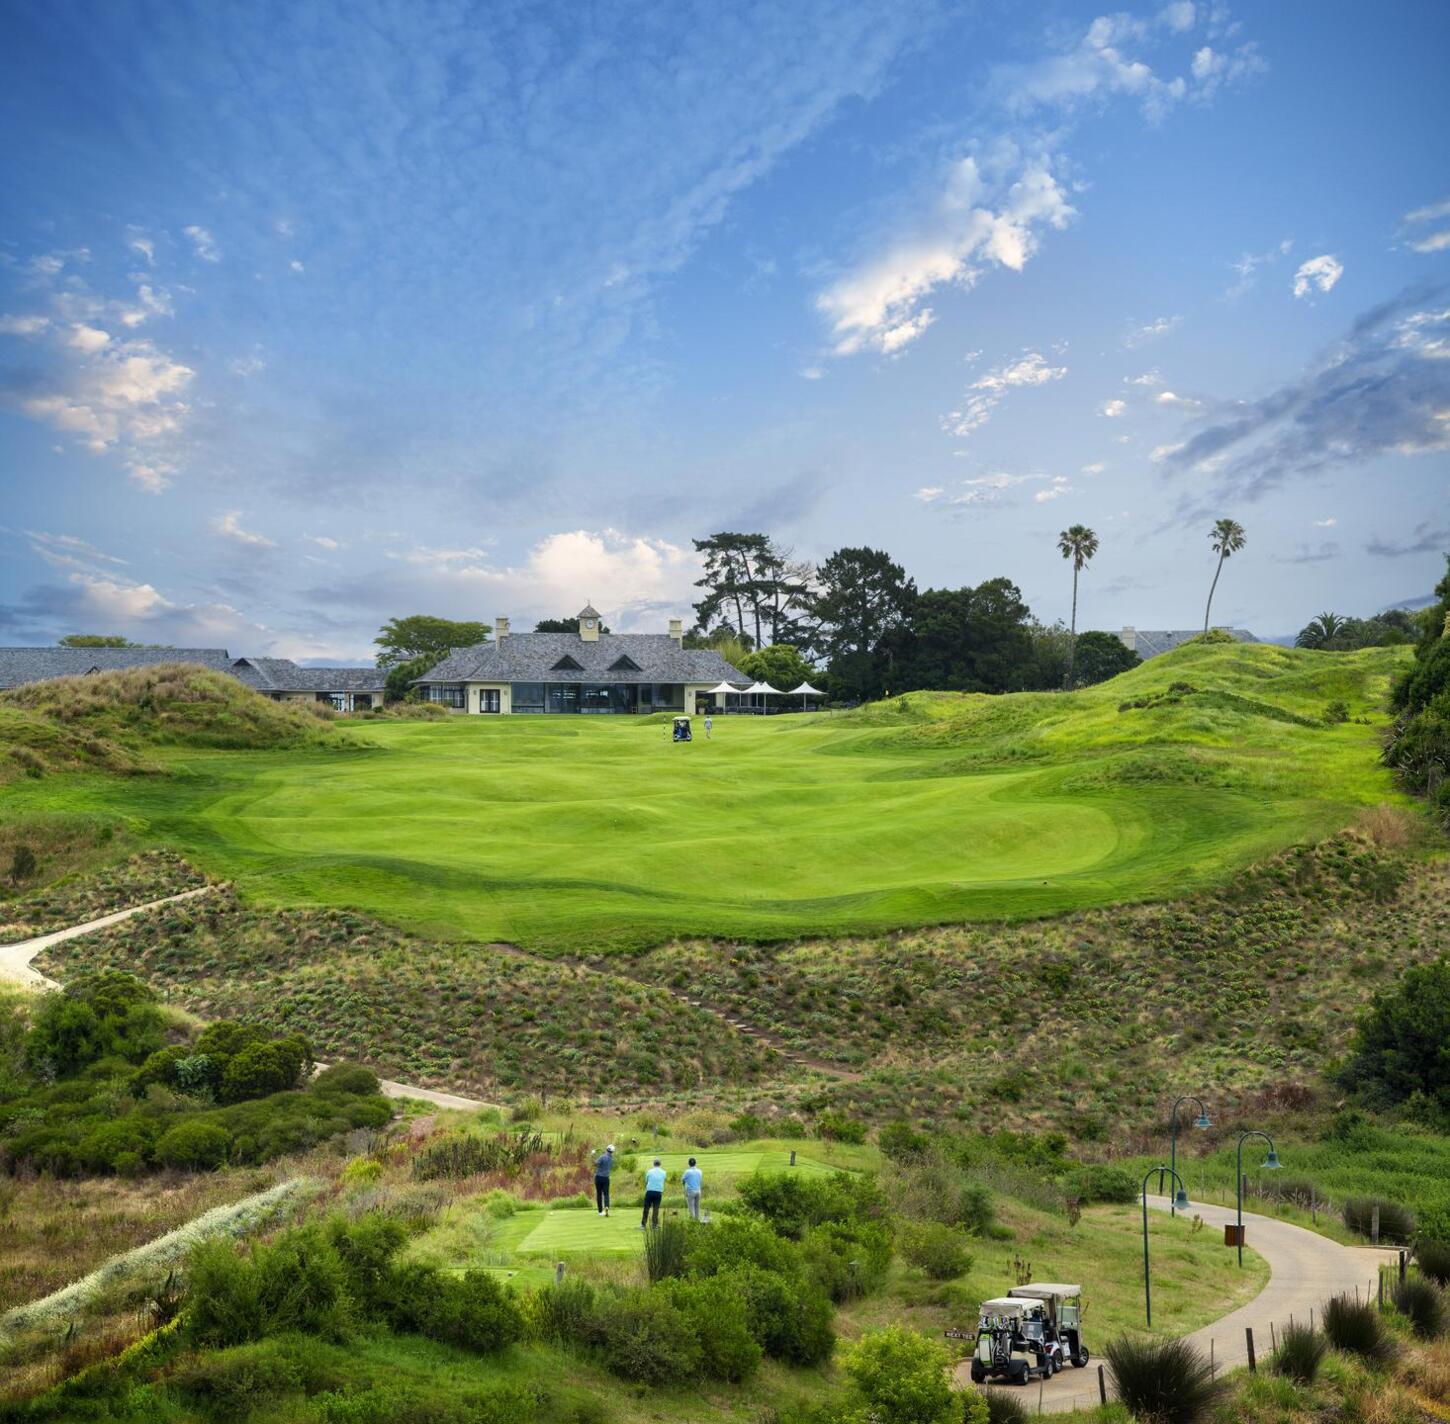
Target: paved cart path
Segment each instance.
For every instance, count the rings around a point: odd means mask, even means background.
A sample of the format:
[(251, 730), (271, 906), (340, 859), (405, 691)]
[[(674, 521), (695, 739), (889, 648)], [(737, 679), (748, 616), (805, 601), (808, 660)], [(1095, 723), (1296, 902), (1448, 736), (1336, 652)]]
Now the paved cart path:
[[(58, 990), (62, 985), (32, 968), (32, 961), (43, 951), (54, 945), (112, 926), (140, 913), (209, 893), (214, 887), (204, 886), (171, 896), (127, 908), (89, 922), (0, 947), (0, 977), (31, 989)], [(380, 1080), (381, 1091), (389, 1098), (410, 1098), (425, 1101), (439, 1108), (469, 1110), (493, 1106), (482, 1101), (441, 1091), (403, 1084), (389, 1080)]]
[[(1271, 1279), (1254, 1299), (1187, 1337), (1207, 1358), (1211, 1354), (1220, 1371), (1247, 1365), (1246, 1328), (1252, 1328), (1256, 1353), (1261, 1362), (1271, 1353), (1271, 1324), (1276, 1332), (1292, 1319), (1307, 1322), (1313, 1310), (1316, 1321), (1327, 1297), (1374, 1290), (1379, 1263), (1396, 1260), (1396, 1252), (1363, 1247), (1346, 1247), (1306, 1229), (1275, 1218), (1244, 1212), (1246, 1240), (1270, 1265)], [(1043, 1410), (1053, 1412), (1096, 1406), (1099, 1402), (1097, 1366), (1104, 1341), (1089, 1337), (1087, 1343), (1095, 1358), (1086, 1369), (1069, 1368), (1040, 1386)], [(1221, 1236), (1222, 1227), (1236, 1220), (1235, 1209), (1196, 1203), (1190, 1210)], [(1039, 1396), (1039, 1381), (1024, 1387), (1001, 1386), (1035, 1411)], [(1169, 1198), (1149, 1196), (1148, 1205), (1164, 1212), (1169, 1209)], [(970, 1383), (969, 1362), (963, 1362), (956, 1372), (960, 1383)]]

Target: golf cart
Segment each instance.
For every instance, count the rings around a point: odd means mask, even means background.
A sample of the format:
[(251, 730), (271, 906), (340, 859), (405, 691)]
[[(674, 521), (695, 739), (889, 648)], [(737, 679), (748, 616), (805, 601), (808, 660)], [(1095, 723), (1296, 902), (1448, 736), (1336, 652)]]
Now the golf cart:
[(1025, 1386), (1032, 1378), (1049, 1378), (1062, 1367), (1061, 1346), (1048, 1338), (1048, 1307), (1040, 1300), (1020, 1298), (1015, 1296), (988, 1299), (980, 1307), (975, 1349), (970, 1368), (971, 1380), (978, 1384), (994, 1379)]
[(1048, 1340), (1058, 1348), (1059, 1368), (1069, 1360), (1075, 1367), (1085, 1367), (1091, 1357), (1081, 1338), (1082, 1287), (1074, 1284), (1042, 1283), (1013, 1287), (1008, 1294), (1010, 1298), (1042, 1302), (1046, 1310)]
[(673, 742), (692, 742), (691, 719), (683, 715), (674, 717), (673, 721), (672, 738)]

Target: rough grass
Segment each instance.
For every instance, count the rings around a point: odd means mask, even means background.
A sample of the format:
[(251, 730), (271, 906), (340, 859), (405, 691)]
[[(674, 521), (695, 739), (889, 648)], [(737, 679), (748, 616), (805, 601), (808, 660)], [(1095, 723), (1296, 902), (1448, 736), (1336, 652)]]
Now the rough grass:
[[(90, 875), (66, 876), (42, 889), (7, 900), (0, 899), (0, 944), (16, 941), (99, 918), (115, 911), (171, 896), (206, 884), (205, 877), (172, 852), (148, 850)], [(21, 836), (26, 844), (52, 847), (41, 861), (41, 877), (61, 866), (86, 865), (93, 855), (104, 854), (117, 838), (106, 835), (106, 827), (70, 827), (63, 824), (48, 836), (32, 828)], [(0, 828), (0, 856), (5, 848), (4, 828)]]
[[(1394, 793), (1376, 757), (1382, 693), (1403, 649), (1332, 655), (1239, 644), (1186, 648), (1084, 692), (996, 697), (920, 693), (850, 715), (719, 719), (714, 740), (673, 747), (651, 720), (623, 718), (462, 718), (439, 724), (354, 725), (345, 741), (370, 753), (156, 751), (179, 775), (123, 784), (109, 778), (61, 778), (18, 786), (18, 804), (32, 809), (121, 811), (147, 817), (166, 840), (267, 903), (353, 905), (440, 935), (510, 940), (541, 951), (650, 944), (684, 933), (774, 939), (978, 919), (1019, 918), (1170, 894), (1217, 882), (1285, 844), (1329, 833)], [(129, 733), (154, 720), (165, 738), (177, 711), (104, 705), (94, 719)], [(1347, 701), (1355, 721), (1329, 726), (1322, 717), (1331, 699)], [(259, 746), (264, 734), (233, 737), (224, 717), (213, 742)], [(192, 728), (185, 738), (194, 747), (213, 734)]]

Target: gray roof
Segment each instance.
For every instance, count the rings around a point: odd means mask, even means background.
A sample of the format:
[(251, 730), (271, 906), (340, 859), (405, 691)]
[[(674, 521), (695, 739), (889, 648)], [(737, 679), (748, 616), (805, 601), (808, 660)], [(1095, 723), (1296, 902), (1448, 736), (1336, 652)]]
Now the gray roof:
[[(1175, 630), (1151, 630), (1136, 628), (1125, 628), (1118, 635), (1127, 647), (1137, 652), (1142, 659), (1146, 660), (1170, 651), (1202, 634), (1203, 629)], [(1228, 628), (1217, 630), (1229, 633), (1237, 641), (1249, 643), (1261, 641), (1246, 629)]]
[(385, 687), (386, 675), (375, 667), (336, 668), (332, 667), (301, 667), (290, 659), (259, 657), (237, 658), (226, 670), (248, 685), (262, 692), (367, 692), (380, 691)]
[(231, 659), (226, 649), (170, 648), (33, 647), (29, 648), (0, 648), (0, 689), (65, 677), (169, 663), (196, 664), (220, 671), (229, 670)]
[[(685, 650), (668, 634), (606, 634), (589, 642), (572, 633), (509, 634), (498, 642), (488, 642), (457, 650), (416, 681), (423, 684), (460, 683), (473, 681), (629, 683), (634, 682), (694, 683), (749, 680), (713, 650)], [(613, 666), (626, 655), (637, 667), (617, 669)], [(572, 659), (578, 668), (556, 668), (565, 657)]]

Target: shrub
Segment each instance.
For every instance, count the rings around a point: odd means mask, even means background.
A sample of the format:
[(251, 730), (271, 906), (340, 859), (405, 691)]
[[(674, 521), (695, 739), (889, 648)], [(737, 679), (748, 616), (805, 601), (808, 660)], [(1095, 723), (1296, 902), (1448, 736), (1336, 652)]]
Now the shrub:
[(1412, 1212), (1400, 1204), (1379, 1198), (1351, 1197), (1345, 1201), (1342, 1212), (1344, 1223), (1349, 1229), (1367, 1237), (1372, 1236), (1375, 1212), (1378, 1208), (1380, 1241), (1406, 1243), (1414, 1238), (1415, 1220)]
[(1028, 1424), (1029, 1418), (1028, 1411), (1021, 1401), (998, 1390), (994, 1390), (986, 1392), (987, 1416), (988, 1424)]
[(533, 1327), (540, 1338), (560, 1343), (582, 1346), (596, 1343), (597, 1292), (592, 1284), (578, 1277), (567, 1277), (564, 1281), (548, 1285), (533, 1294), (530, 1305)]
[(1186, 1339), (1160, 1341), (1122, 1336), (1108, 1343), (1105, 1354), (1119, 1399), (1136, 1418), (1153, 1420), (1157, 1424), (1195, 1424), (1205, 1417), (1223, 1390), (1224, 1381), (1215, 1379), (1208, 1362)]
[(1075, 1198), (1082, 1206), (1096, 1203), (1131, 1204), (1138, 1199), (1140, 1185), (1125, 1169), (1109, 1164), (1083, 1164), (1072, 1169), (1062, 1180), (1063, 1191), (1070, 1198)]
[(407, 1238), (406, 1228), (394, 1218), (371, 1211), (352, 1222), (336, 1216), (328, 1222), (327, 1231), (329, 1243), (338, 1254), (347, 1276), (349, 1291), (364, 1316), (376, 1319), (388, 1318), (393, 1308), (393, 1260)]
[(668, 1292), (644, 1287), (621, 1292), (598, 1316), (599, 1345), (604, 1365), (613, 1373), (629, 1382), (654, 1386), (687, 1381), (699, 1373), (703, 1360), (703, 1347), (687, 1316), (675, 1306)]
[(1444, 1333), (1446, 1322), (1446, 1302), (1441, 1290), (1431, 1279), (1410, 1277), (1403, 1281), (1397, 1281), (1392, 1292), (1393, 1305), (1409, 1321), (1414, 1334), (1421, 1339), (1433, 1339)]
[(517, 1302), (493, 1274), (484, 1270), (469, 1270), (459, 1279), (429, 1269), (426, 1281), (419, 1277), (416, 1283), (428, 1290), (427, 1306), (421, 1313), (418, 1330), (430, 1338), (481, 1353), (494, 1353), (517, 1341), (523, 1334), (523, 1319)]
[(1325, 1339), (1319, 1331), (1302, 1322), (1292, 1322), (1279, 1330), (1278, 1345), (1272, 1357), (1271, 1367), (1274, 1372), (1301, 1385), (1311, 1384), (1316, 1377), (1327, 1347)]
[(379, 1079), (375, 1073), (361, 1066), (343, 1063), (333, 1065), (316, 1074), (308, 1087), (311, 1092), (321, 1094), (375, 1095), (380, 1092)]
[(226, 1161), (232, 1146), (232, 1137), (225, 1129), (213, 1123), (193, 1119), (180, 1122), (169, 1128), (157, 1141), (155, 1151), (157, 1161), (167, 1166), (196, 1170), (215, 1169)]
[(1359, 1021), (1353, 1053), (1342, 1073), (1343, 1082), (1371, 1104), (1394, 1105), (1422, 1093), (1444, 1111), (1450, 1111), (1450, 1059), (1444, 1052), (1444, 1045), (1450, 1038), (1450, 959), (1442, 958), (1433, 963), (1408, 966), (1393, 988), (1377, 995)]
[(1396, 1353), (1393, 1341), (1388, 1334), (1376, 1307), (1367, 1301), (1362, 1303), (1350, 1297), (1336, 1296), (1326, 1302), (1322, 1311), (1323, 1331), (1330, 1345), (1343, 1353), (1355, 1355), (1372, 1367), (1384, 1367), (1392, 1362)]
[(948, 1420), (961, 1418), (961, 1406), (949, 1384), (946, 1352), (936, 1341), (898, 1326), (891, 1326), (867, 1335), (843, 1353), (843, 1368), (866, 1406), (870, 1418), (882, 1424), (945, 1424)]
[(736, 1383), (749, 1378), (758, 1368), (764, 1351), (752, 1333), (745, 1294), (737, 1281), (725, 1275), (711, 1278), (674, 1282), (669, 1288), (672, 1301), (693, 1330), (701, 1345), (701, 1371), (705, 1377)]
[(709, 1231), (689, 1232), (686, 1238), (686, 1269), (690, 1275), (709, 1276), (743, 1268), (756, 1268), (773, 1273), (796, 1274), (800, 1269), (799, 1251), (792, 1244), (782, 1239), (763, 1221), (748, 1217), (730, 1217), (715, 1220)]
[(162, 1046), (162, 1024), (154, 995), (136, 977), (113, 969), (76, 975), (61, 992), (45, 997), (36, 1011), (25, 1044), (25, 1060), (35, 1070), (47, 1069), (62, 1078), (73, 1075), (104, 1056), (116, 1056), (137, 1064)]
[(667, 1217), (658, 1229), (644, 1232), (644, 1257), (648, 1279), (652, 1283), (684, 1275), (688, 1229), (683, 1221)]
[(248, 1045), (229, 1059), (222, 1070), (218, 1096), (223, 1102), (233, 1103), (263, 1097), (295, 1087), (306, 1062), (310, 1061), (310, 1053), (304, 1041), (295, 1037)]
[(1450, 1242), (1438, 1240), (1417, 1240), (1415, 1248), (1415, 1258), (1423, 1275), (1434, 1281), (1442, 1287), (1450, 1286)]
[(884, 1216), (885, 1206), (880, 1194), (869, 1179), (840, 1171), (827, 1177), (758, 1172), (739, 1184), (739, 1197), (746, 1207), (767, 1219), (780, 1234), (797, 1240), (808, 1227), (827, 1222), (840, 1222)]
[(818, 1136), (824, 1139), (854, 1144), (864, 1143), (866, 1139), (866, 1124), (860, 1120), (851, 1118), (835, 1110), (829, 1109), (818, 1115), (815, 1125)]
[(850, 1222), (846, 1223), (826, 1223), (808, 1230), (801, 1243), (801, 1256), (808, 1274), (836, 1304), (868, 1294), (883, 1283), (890, 1264), (892, 1249), (892, 1234), (881, 1224), (873, 1222)]
[(930, 1279), (942, 1281), (954, 1279), (968, 1273), (974, 1261), (960, 1233), (947, 1226), (936, 1223), (909, 1223), (900, 1232), (901, 1253), (908, 1262), (922, 1270)]
[(930, 1147), (930, 1138), (902, 1120), (884, 1125), (878, 1132), (878, 1144), (883, 1154), (890, 1160), (896, 1162), (913, 1162), (926, 1155)]
[(745, 1266), (732, 1273), (746, 1297), (752, 1330), (767, 1355), (791, 1365), (810, 1366), (824, 1363), (834, 1352), (833, 1310), (829, 1297), (817, 1286), (798, 1276), (787, 1276)]

